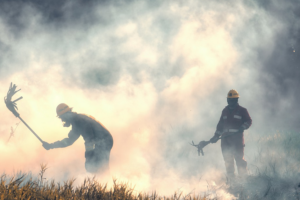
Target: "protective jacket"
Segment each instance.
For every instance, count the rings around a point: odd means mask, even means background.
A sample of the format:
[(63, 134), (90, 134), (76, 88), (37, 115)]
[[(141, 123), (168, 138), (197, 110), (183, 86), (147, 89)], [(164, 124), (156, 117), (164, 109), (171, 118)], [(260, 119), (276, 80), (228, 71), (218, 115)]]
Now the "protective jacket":
[(96, 121), (93, 117), (82, 114), (73, 113), (75, 114), (71, 124), (72, 128), (68, 135), (68, 138), (66, 138), (60, 141), (55, 142), (51, 145), (55, 148), (61, 148), (69, 146), (73, 144), (79, 137), (81, 135), (85, 141), (86, 152), (94, 149), (96, 144), (101, 145), (107, 145), (108, 142), (112, 147), (113, 139), (109, 132), (100, 122)]
[(215, 134), (221, 135), (223, 133), (224, 136), (230, 134), (234, 132), (238, 132), (239, 128), (242, 127), (245, 129), (247, 129), (251, 126), (252, 122), (252, 120), (246, 108), (243, 107), (238, 104), (237, 105), (234, 109), (230, 109), (227, 105), (223, 110), (219, 121), (217, 125), (217, 129)]
[(69, 146), (73, 144), (79, 137), (81, 135), (85, 141), (85, 150), (86, 148), (85, 156), (86, 160), (85, 167), (88, 172), (95, 173), (99, 171), (99, 169), (104, 169), (104, 170), (108, 169), (109, 160), (110, 154), (113, 144), (113, 140), (112, 136), (108, 130), (98, 121), (96, 121), (93, 117), (82, 114), (75, 113), (71, 123), (73, 129), (69, 133), (67, 138), (50, 144), (52, 148), (61, 148)]

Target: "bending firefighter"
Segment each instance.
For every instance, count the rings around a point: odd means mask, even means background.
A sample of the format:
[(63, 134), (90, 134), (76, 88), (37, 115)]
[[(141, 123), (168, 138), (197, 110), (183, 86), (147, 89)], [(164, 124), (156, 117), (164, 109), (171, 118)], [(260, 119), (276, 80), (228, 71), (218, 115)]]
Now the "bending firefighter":
[(228, 177), (234, 177), (235, 168), (234, 167), (234, 159), (237, 166), (238, 173), (241, 177), (247, 175), (247, 163), (244, 157), (244, 145), (245, 147), (244, 138), (244, 130), (249, 128), (252, 124), (252, 120), (246, 108), (243, 107), (238, 104), (239, 93), (235, 90), (230, 90), (227, 97), (227, 101), (228, 105), (223, 110), (219, 121), (217, 125), (217, 129), (214, 136), (210, 141), (213, 143), (217, 142), (219, 137), (222, 135), (221, 143), (221, 147), (223, 156), (225, 162), (226, 170)]
[(60, 141), (55, 142), (50, 144), (46, 142), (43, 143), (43, 147), (47, 150), (57, 148), (63, 148), (72, 145), (79, 137), (81, 135), (85, 141), (85, 150), (86, 148), (85, 156), (86, 160), (85, 167), (88, 172), (95, 173), (100, 171), (108, 170), (109, 164), (109, 160), (110, 152), (112, 148), (113, 144), (113, 139), (110, 133), (100, 122), (96, 121), (93, 117), (82, 114), (78, 114), (74, 112), (73, 113), (71, 108), (67, 105), (63, 103), (58, 105), (56, 111), (58, 116), (64, 123), (64, 127), (68, 127), (72, 124), (72, 128), (68, 135), (68, 137)]

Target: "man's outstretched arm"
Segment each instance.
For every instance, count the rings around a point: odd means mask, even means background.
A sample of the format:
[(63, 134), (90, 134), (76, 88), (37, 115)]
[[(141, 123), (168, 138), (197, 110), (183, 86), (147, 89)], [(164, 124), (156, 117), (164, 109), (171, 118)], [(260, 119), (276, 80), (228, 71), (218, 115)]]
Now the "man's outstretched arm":
[(43, 143), (43, 147), (47, 150), (57, 148), (63, 148), (71, 145), (78, 139), (80, 135), (78, 134), (76, 134), (73, 132), (71, 130), (68, 136), (68, 138), (64, 138), (64, 139), (60, 141), (56, 141), (56, 142), (50, 144), (46, 142)]

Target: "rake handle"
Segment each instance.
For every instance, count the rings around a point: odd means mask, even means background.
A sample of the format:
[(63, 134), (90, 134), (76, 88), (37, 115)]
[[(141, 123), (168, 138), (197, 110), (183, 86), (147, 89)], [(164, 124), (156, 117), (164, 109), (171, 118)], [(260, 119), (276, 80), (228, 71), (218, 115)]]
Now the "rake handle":
[(33, 131), (23, 119), (19, 116), (18, 117), (27, 127), (40, 141), (42, 143), (44, 143), (44, 141)]

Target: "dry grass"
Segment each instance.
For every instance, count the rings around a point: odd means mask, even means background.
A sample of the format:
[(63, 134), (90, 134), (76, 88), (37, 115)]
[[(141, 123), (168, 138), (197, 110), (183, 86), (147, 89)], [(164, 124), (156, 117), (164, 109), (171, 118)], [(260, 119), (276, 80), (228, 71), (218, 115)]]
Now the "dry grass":
[[(224, 192), (234, 195), (238, 200), (253, 199), (267, 199), (271, 200), (280, 199), (291, 199), (300, 200), (300, 187), (298, 187), (300, 180), (300, 153), (300, 133), (278, 133), (271, 136), (261, 138), (257, 143), (259, 148), (255, 157), (250, 164), (252, 167), (250, 174), (246, 179), (237, 179), (234, 184), (221, 188)], [(210, 200), (225, 199), (221, 196), (211, 195), (199, 196), (191, 194), (185, 195), (181, 193), (175, 193), (170, 197), (161, 196), (155, 192), (151, 194), (145, 193), (138, 193), (134, 192), (134, 188), (130, 187), (127, 183), (120, 183), (114, 180), (112, 188), (99, 183), (93, 178), (87, 178), (81, 186), (74, 186), (74, 179), (63, 183), (56, 183), (53, 181), (49, 181), (44, 178), (44, 174), (47, 170), (47, 166), (42, 164), (38, 178), (34, 179), (30, 174), (19, 174), (14, 179), (4, 175), (0, 177), (0, 200), (21, 199), (43, 199), (47, 200), (80, 199), (93, 199), (134, 200), (157, 200), (161, 199), (177, 200), (181, 199), (198, 200)], [(213, 187), (213, 193), (217, 193), (219, 189)], [(208, 192), (210, 195), (212, 192)]]
[[(2, 175), (0, 179), (0, 200), (13, 200), (18, 199), (23, 200), (63, 200), (68, 199), (79, 200), (93, 200), (97, 199), (106, 200), (106, 199), (113, 200), (158, 200), (162, 199), (167, 200), (177, 200), (181, 199), (196, 200), (209, 200), (205, 197), (195, 196), (190, 195), (184, 196), (183, 197), (182, 193), (176, 193), (169, 197), (161, 197), (155, 191), (151, 194), (142, 194), (144, 193), (137, 194), (133, 193), (134, 189), (130, 187), (125, 183), (119, 183), (115, 180), (112, 188), (108, 188), (107, 185), (103, 185), (98, 183), (94, 178), (89, 178), (85, 179), (83, 184), (78, 187), (74, 187), (74, 179), (63, 183), (64, 184), (56, 183), (53, 181), (49, 182), (44, 178), (44, 174), (46, 170), (46, 165), (41, 165), (41, 169), (39, 175), (39, 180), (33, 180), (30, 176), (29, 180), (25, 173), (17, 178), (12, 178), (8, 179), (7, 175)], [(27, 177), (28, 180), (24, 181)]]

